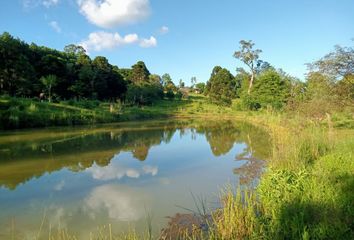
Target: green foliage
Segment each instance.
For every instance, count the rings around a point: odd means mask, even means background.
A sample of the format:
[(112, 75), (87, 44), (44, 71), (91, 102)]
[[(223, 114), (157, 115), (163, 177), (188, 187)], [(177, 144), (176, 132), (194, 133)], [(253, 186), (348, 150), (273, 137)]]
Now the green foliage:
[(202, 82), (198, 83), (195, 85), (195, 88), (199, 90), (201, 94), (203, 94), (205, 90), (206, 84)]
[(268, 71), (263, 72), (257, 77), (252, 90), (251, 94), (242, 96), (244, 105), (249, 109), (256, 110), (260, 108), (264, 108), (269, 106), (275, 109), (280, 109), (286, 104), (288, 99), (290, 95), (290, 80), (285, 76), (272, 69), (266, 70)]
[(128, 104), (147, 105), (152, 104), (153, 102), (163, 98), (163, 92), (161, 87), (157, 85), (151, 84), (138, 85), (130, 84), (128, 87), (127, 94), (126, 92), (125, 100)]
[(48, 94), (48, 101), (51, 102), (52, 97), (51, 93), (52, 91), (52, 87), (56, 86), (57, 82), (57, 77), (54, 75), (49, 75), (45, 77), (41, 77), (40, 82), (41, 80), (41, 82), (45, 87)]
[(170, 89), (165, 93), (165, 97), (169, 100), (171, 101), (172, 100), (176, 97), (175, 96), (174, 92)]
[(181, 91), (177, 91), (175, 95), (175, 97), (177, 100), (181, 100), (183, 96), (183, 93)]
[(177, 90), (177, 88), (173, 82), (171, 77), (168, 73), (164, 73), (166, 74), (162, 75), (162, 84), (165, 91), (170, 91), (168, 90), (175, 91)]
[[(0, 94), (8, 94), (12, 96), (33, 97), (38, 97), (42, 92), (44, 86), (49, 99), (53, 96), (63, 99), (76, 98), (97, 98), (103, 100), (122, 97), (126, 90), (126, 84), (120, 74), (115, 71), (106, 58), (98, 56), (93, 61), (85, 54), (85, 50), (81, 46), (70, 45), (66, 46), (63, 52), (44, 47), (40, 47), (34, 44), (29, 45), (19, 40), (14, 38), (9, 33), (3, 33), (0, 37)], [(45, 80), (49, 76), (55, 76), (56, 80), (54, 81)]]
[(216, 66), (213, 70), (210, 78), (208, 82), (207, 81), (206, 91), (208, 95), (211, 102), (215, 103), (219, 105), (223, 105), (230, 106), (232, 102), (231, 100), (235, 97), (236, 93), (236, 85), (235, 80), (233, 76), (227, 69)]
[(130, 80), (136, 84), (140, 84), (146, 82), (150, 81), (149, 80), (150, 73), (145, 64), (143, 61), (139, 61), (134, 65), (132, 67), (131, 78)]

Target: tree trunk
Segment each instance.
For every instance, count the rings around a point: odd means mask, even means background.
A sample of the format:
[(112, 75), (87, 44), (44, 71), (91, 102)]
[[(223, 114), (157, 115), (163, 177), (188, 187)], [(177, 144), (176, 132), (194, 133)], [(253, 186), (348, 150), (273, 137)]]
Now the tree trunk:
[(248, 89), (248, 95), (250, 95), (252, 86), (253, 86), (254, 77), (254, 73), (252, 71), (251, 78)]
[(51, 86), (49, 86), (48, 91), (48, 100), (50, 104), (51, 102)]

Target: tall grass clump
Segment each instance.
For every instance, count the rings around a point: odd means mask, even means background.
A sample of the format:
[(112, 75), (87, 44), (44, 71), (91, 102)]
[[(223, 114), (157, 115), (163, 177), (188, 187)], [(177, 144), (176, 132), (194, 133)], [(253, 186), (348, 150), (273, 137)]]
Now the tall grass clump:
[[(233, 201), (227, 204), (222, 210), (225, 217), (215, 225), (217, 234), (223, 239), (354, 239), (354, 225), (352, 219), (354, 219), (354, 134), (347, 134), (343, 137), (329, 126), (325, 127), (313, 122), (300, 121), (296, 119), (286, 119), (281, 116), (259, 116), (253, 121), (260, 125), (264, 125), (269, 131), (273, 141), (273, 155), (268, 164), (268, 169), (262, 178), (260, 184), (256, 190), (257, 198), (251, 198), (241, 201), (237, 198), (227, 197)], [(246, 215), (252, 218), (238, 217), (238, 219), (246, 219), (250, 221), (236, 222), (230, 221), (230, 216), (246, 212), (254, 214)], [(252, 234), (245, 234), (250, 229), (252, 229)]]

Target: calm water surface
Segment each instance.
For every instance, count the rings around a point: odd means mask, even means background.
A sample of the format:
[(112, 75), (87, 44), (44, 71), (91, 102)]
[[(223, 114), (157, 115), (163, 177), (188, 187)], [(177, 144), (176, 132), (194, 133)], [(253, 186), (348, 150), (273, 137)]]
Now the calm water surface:
[(111, 224), (114, 232), (127, 231), (130, 227), (142, 232), (146, 226), (146, 214), (151, 213), (153, 230), (157, 232), (167, 224), (167, 217), (186, 210), (178, 206), (190, 209), (196, 209), (191, 193), (205, 197), (211, 209), (217, 207), (220, 188), (229, 183), (233, 185), (256, 185), (258, 177), (264, 166), (263, 160), (268, 158), (270, 147), (269, 137), (265, 132), (246, 123), (226, 121), (198, 121), (162, 121), (129, 123), (94, 127), (60, 128), (0, 133), (0, 239), (11, 239), (13, 233), (17, 239), (33, 239), (37, 236), (44, 215), (43, 236), (47, 236), (49, 229), (65, 228), (83, 239), (87, 239), (89, 233), (95, 231), (100, 226)]

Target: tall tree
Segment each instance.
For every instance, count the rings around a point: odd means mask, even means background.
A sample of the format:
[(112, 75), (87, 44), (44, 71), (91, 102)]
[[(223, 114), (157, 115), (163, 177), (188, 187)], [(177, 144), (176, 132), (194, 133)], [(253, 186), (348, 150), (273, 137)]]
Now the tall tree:
[(253, 86), (257, 68), (260, 64), (261, 63), (257, 60), (259, 59), (259, 54), (263, 51), (259, 49), (253, 49), (253, 48), (255, 44), (250, 40), (248, 41), (242, 40), (238, 43), (240, 43), (240, 50), (235, 52), (233, 56), (241, 61), (249, 67), (250, 71), (251, 78), (249, 82), (248, 93), (249, 95), (251, 92), (252, 86)]
[(192, 77), (191, 80), (191, 87), (194, 88), (194, 87), (197, 82), (197, 78), (196, 77)]
[(232, 99), (235, 95), (234, 86), (233, 86), (235, 82), (234, 80), (234, 76), (226, 69), (219, 66), (215, 66), (213, 70), (210, 78), (208, 82), (207, 83), (207, 94), (208, 94), (211, 101), (217, 104), (224, 105), (231, 105), (232, 101)]
[(176, 87), (172, 80), (171, 76), (167, 73), (166, 72), (163, 76), (162, 74), (162, 80), (163, 86), (165, 91), (175, 91), (176, 89)]
[(140, 61), (138, 62), (132, 66), (132, 73), (131, 78), (130, 80), (132, 81), (136, 84), (140, 84), (146, 82), (150, 81), (149, 80), (150, 73), (145, 64), (143, 61)]
[(185, 84), (181, 78), (179, 81), (179, 88), (181, 88), (185, 87)]

